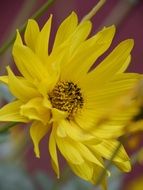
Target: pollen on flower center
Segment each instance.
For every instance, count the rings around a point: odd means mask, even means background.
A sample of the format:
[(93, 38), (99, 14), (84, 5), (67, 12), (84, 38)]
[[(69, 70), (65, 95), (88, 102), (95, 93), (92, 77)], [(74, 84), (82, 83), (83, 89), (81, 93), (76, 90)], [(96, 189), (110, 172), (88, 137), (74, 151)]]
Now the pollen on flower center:
[(84, 104), (83, 97), (81, 91), (81, 90), (77, 85), (72, 82), (59, 82), (52, 91), (49, 95), (49, 97), (53, 107), (58, 109), (62, 111), (68, 112), (68, 116), (67, 119), (72, 119), (76, 112), (83, 107), (83, 102)]

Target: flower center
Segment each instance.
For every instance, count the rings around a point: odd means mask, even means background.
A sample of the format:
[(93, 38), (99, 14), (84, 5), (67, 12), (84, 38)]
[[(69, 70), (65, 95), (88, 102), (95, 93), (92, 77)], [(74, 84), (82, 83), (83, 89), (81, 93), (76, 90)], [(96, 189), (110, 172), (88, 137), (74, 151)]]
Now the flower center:
[(72, 82), (59, 82), (52, 91), (49, 95), (49, 97), (53, 107), (58, 109), (62, 111), (68, 112), (68, 116), (67, 119), (72, 119), (78, 110), (82, 108), (83, 106), (83, 99), (82, 95), (81, 90), (77, 85)]

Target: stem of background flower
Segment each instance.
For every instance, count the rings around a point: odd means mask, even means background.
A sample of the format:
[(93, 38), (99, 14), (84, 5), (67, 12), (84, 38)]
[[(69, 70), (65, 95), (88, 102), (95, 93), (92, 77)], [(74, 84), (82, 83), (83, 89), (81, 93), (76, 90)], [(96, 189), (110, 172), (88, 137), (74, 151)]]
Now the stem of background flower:
[(90, 20), (101, 8), (104, 4), (105, 4), (106, 0), (99, 0), (99, 1), (88, 14), (84, 16), (81, 22), (86, 20)]
[(17, 125), (18, 124), (20, 123), (17, 122), (13, 122), (9, 124), (4, 126), (0, 127), (0, 134), (7, 132), (9, 129)]
[[(10, 23), (9, 29), (3, 36), (3, 42), (7, 42), (13, 37), (15, 33), (15, 29), (17, 28), (28, 19), (30, 14), (31, 14), (32, 10), (36, 10), (35, 9), (37, 5), (38, 0), (34, 0), (28, 1), (30, 0), (25, 0), (23, 4), (22, 2), (22, 6), (18, 11), (18, 13), (17, 13), (15, 18), (11, 24)], [(0, 71), (0, 75), (3, 75), (5, 73), (5, 69), (7, 65), (8, 62), (10, 66), (12, 63), (11, 48), (10, 48), (1, 56), (0, 63), (1, 67)]]
[[(40, 17), (47, 9), (55, 0), (48, 0), (31, 18), (36, 19)], [(0, 48), (0, 55), (1, 55), (12, 45), (14, 41), (16, 36), (14, 35), (13, 37)], [(24, 23), (24, 24), (20, 29), (19, 31), (22, 32), (24, 31), (27, 23)]]

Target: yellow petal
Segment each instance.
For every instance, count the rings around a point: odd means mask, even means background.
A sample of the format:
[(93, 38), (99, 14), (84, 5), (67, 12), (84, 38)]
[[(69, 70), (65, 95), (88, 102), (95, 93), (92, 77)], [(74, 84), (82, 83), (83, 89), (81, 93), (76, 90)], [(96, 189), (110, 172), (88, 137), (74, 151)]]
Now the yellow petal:
[(62, 111), (55, 108), (52, 108), (51, 113), (52, 111), (52, 118), (51, 122), (60, 122), (60, 120), (62, 120), (66, 118), (67, 116), (67, 112)]
[(28, 22), (28, 24), (27, 24), (24, 36), (25, 41), (27, 46), (31, 48), (34, 52), (35, 50), (35, 43), (36, 43), (39, 32), (39, 27), (36, 21), (32, 19), (29, 19)]
[(16, 45), (23, 45), (22, 39), (18, 30), (16, 30), (16, 38), (14, 43), (14, 47)]
[(17, 78), (13, 73), (9, 67), (7, 68), (8, 72), (8, 83), (10, 90), (14, 96), (23, 101), (25, 101), (35, 97), (39, 95), (37, 91), (31, 86), (30, 85), (27, 80)]
[(65, 67), (63, 67), (63, 76), (69, 79), (69, 76), (71, 80), (78, 81), (80, 80), (82, 83), (82, 78), (86, 75), (92, 65), (97, 59), (99, 57), (108, 49), (111, 43), (115, 33), (115, 28), (114, 26), (110, 26), (112, 27), (105, 28), (99, 32), (94, 36), (81, 44), (71, 60), (65, 64)]
[(97, 143), (100, 141), (94, 138), (96, 137), (91, 136), (93, 135), (91, 134), (86, 131), (85, 131), (78, 126), (73, 122), (70, 122), (66, 120), (60, 120), (62, 121), (58, 124), (57, 129), (57, 135), (60, 137), (65, 137), (67, 136), (74, 140), (79, 141), (88, 141), (88, 142), (93, 140), (95, 142), (93, 143)]
[(39, 144), (41, 140), (47, 133), (50, 127), (49, 125), (44, 125), (40, 122), (36, 122), (38, 121), (34, 122), (33, 122), (32, 126), (30, 128), (30, 135), (32, 139), (34, 145), (34, 149), (36, 156), (37, 157), (39, 158), (40, 157)]
[(56, 137), (56, 139), (57, 145), (60, 151), (67, 161), (75, 164), (80, 164), (84, 162), (84, 161), (81, 155), (78, 150), (78, 149), (75, 148), (72, 143), (62, 138)]
[(33, 53), (33, 51), (29, 48), (23, 45), (14, 45), (13, 50), (13, 54), (15, 62), (19, 70), (24, 77), (29, 80), (33, 82), (38, 81), (40, 81), (42, 78), (47, 77), (47, 74), (44, 67), (43, 66), (40, 60), (37, 56), (37, 55)]
[(45, 125), (50, 121), (50, 110), (45, 107), (44, 107), (43, 103), (43, 99), (41, 98), (36, 98), (32, 99), (28, 102), (25, 104), (21, 106), (21, 110), (20, 113), (24, 116), (28, 117), (30, 120), (34, 120), (32, 119), (40, 121)]
[(84, 158), (89, 161), (94, 163), (99, 166), (104, 168), (103, 164), (103, 160), (98, 156), (95, 154), (95, 155), (88, 149), (90, 148), (87, 148), (84, 144), (80, 143), (76, 143), (74, 144), (73, 142), (74, 147), (76, 147)]
[(93, 80), (96, 87), (96, 88), (100, 87), (99, 88), (114, 77), (116, 73), (122, 72), (121, 71), (121, 70), (123, 71), (124, 64), (125, 66), (128, 58), (129, 58), (131, 50), (132, 50), (133, 46), (133, 40), (129, 39), (122, 42), (104, 59), (93, 71), (88, 74), (82, 82), (83, 84), (87, 86), (93, 84)]
[[(119, 142), (115, 140), (104, 140), (103, 143), (93, 146), (92, 145), (92, 149), (105, 158), (109, 160), (110, 160), (112, 156), (116, 150), (119, 145)], [(131, 167), (130, 165), (129, 158), (123, 146), (121, 146), (114, 159), (113, 160), (118, 167), (124, 171), (130, 171)]]
[(59, 178), (59, 166), (57, 153), (56, 144), (54, 131), (53, 128), (49, 139), (49, 150), (52, 160), (53, 165), (53, 169), (54, 169), (56, 173), (58, 178)]
[(94, 174), (93, 172), (92, 181), (91, 182), (96, 185), (97, 184), (97, 180), (99, 175), (104, 172), (105, 174), (106, 175), (102, 178), (101, 182), (101, 186), (103, 190), (107, 190), (107, 182), (106, 178), (110, 176), (110, 172), (107, 170), (106, 170), (103, 168), (96, 165), (93, 165), (94, 169)]
[(71, 44), (71, 47), (69, 48), (71, 56), (75, 51), (77, 47), (78, 49), (78, 47), (88, 36), (90, 32), (92, 27), (92, 23), (88, 20), (89, 21), (84, 21), (78, 25), (77, 29), (75, 31), (69, 39), (68, 39)]
[(116, 161), (118, 162), (114, 161), (114, 163), (121, 171), (126, 172), (131, 172), (131, 165), (130, 161), (120, 162)]
[(100, 88), (95, 88), (88, 86), (85, 87), (85, 89), (83, 89), (85, 95), (86, 93), (86, 99), (87, 97), (88, 101), (86, 101), (86, 107), (91, 108), (96, 106), (96, 109), (103, 107), (105, 110), (105, 107), (110, 105), (120, 98), (121, 96), (126, 95), (129, 91), (133, 89), (141, 77), (141, 75), (132, 73), (123, 73), (115, 75), (111, 81), (105, 84)]
[(54, 50), (68, 39), (75, 30), (77, 26), (78, 22), (76, 13), (72, 12), (62, 23), (59, 28), (57, 32), (54, 44), (53, 49)]
[(8, 76), (0, 76), (0, 81), (6, 84), (8, 84)]
[(84, 162), (79, 165), (77, 165), (70, 163), (69, 164), (74, 173), (78, 176), (87, 181), (93, 182), (92, 181), (92, 179), (94, 171), (93, 165), (87, 162)]
[(40, 58), (43, 62), (45, 62), (47, 57), (48, 57), (48, 52), (49, 40), (51, 28), (52, 14), (40, 32), (37, 39), (35, 49), (36, 53)]
[(20, 114), (20, 108), (23, 103), (20, 101), (15, 101), (6, 105), (0, 109), (0, 121), (10, 121), (19, 122), (23, 122), (27, 123), (29, 120), (25, 117)]
[(125, 72), (129, 65), (131, 61), (131, 55), (129, 55), (124, 63), (118, 72), (118, 73), (122, 73)]

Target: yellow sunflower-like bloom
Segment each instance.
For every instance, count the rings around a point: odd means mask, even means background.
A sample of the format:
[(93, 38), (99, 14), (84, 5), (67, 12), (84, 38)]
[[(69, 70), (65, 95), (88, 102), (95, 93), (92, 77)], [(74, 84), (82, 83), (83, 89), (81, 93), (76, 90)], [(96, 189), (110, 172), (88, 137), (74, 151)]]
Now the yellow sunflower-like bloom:
[[(87, 39), (91, 29), (92, 25), (90, 21), (84, 21), (78, 24), (77, 15), (73, 12), (70, 16), (65, 19), (60, 26), (57, 32), (51, 53), (49, 50), (49, 40), (51, 27), (52, 15), (48, 20), (42, 29), (40, 30), (35, 20), (29, 19), (24, 36), (25, 44), (23, 43), (18, 30), (16, 39), (14, 44), (12, 53), (17, 67), (22, 76), (15, 76), (11, 69), (7, 67), (8, 76), (2, 76), (0, 80), (8, 85), (11, 92), (16, 98), (13, 102), (6, 105), (0, 110), (0, 121), (11, 121), (28, 123), (32, 123), (30, 130), (30, 134), (34, 144), (35, 155), (40, 158), (39, 143), (50, 129), (49, 146), (49, 150), (53, 167), (59, 178), (59, 168), (57, 152), (57, 147), (74, 172), (82, 178), (95, 184), (100, 171), (104, 170), (104, 163), (103, 159), (110, 159), (119, 142), (115, 139), (122, 135), (122, 129), (127, 121), (137, 111), (132, 105), (127, 108), (125, 112), (119, 113), (115, 113), (113, 118), (106, 123), (98, 125), (100, 119), (106, 114), (110, 112), (112, 107), (119, 97), (131, 90), (140, 77), (138, 74), (128, 73), (124, 73), (130, 61), (130, 53), (133, 47), (133, 40), (129, 39), (122, 42), (92, 71), (88, 72), (93, 63), (108, 49), (114, 36), (115, 30), (114, 26), (104, 28), (98, 33), (92, 37)], [(123, 147), (121, 147), (117, 155), (112, 161), (123, 171), (130, 171), (130, 164), (129, 159)], [(101, 181), (104, 185), (105, 180)]]

